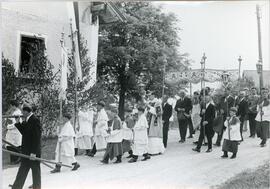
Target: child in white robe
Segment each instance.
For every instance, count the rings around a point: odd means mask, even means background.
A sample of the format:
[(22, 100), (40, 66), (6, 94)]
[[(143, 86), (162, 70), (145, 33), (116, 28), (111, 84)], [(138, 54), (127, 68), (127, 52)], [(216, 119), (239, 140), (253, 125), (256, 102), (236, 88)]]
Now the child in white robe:
[(150, 159), (150, 157), (148, 153), (148, 137), (147, 130), (149, 126), (148, 125), (147, 119), (144, 112), (145, 112), (145, 108), (143, 107), (138, 107), (138, 118), (135, 119), (137, 120), (136, 122), (133, 129), (134, 134), (133, 147), (133, 158), (128, 161), (130, 163), (136, 162), (138, 160), (138, 156), (144, 156), (144, 160), (143, 158), (142, 161), (146, 161), (146, 160)]
[(92, 149), (92, 139), (91, 139), (93, 136), (93, 114), (94, 114), (92, 109), (86, 110), (88, 109), (84, 108), (78, 112), (78, 131), (76, 135), (77, 135), (77, 148), (86, 150), (86, 154), (87, 156), (90, 152), (90, 149)]
[[(62, 126), (60, 126), (60, 131), (58, 136), (58, 140), (56, 148), (56, 161), (59, 162), (70, 165), (73, 165), (72, 171), (73, 171), (77, 170), (80, 166), (75, 157), (74, 143), (75, 133), (71, 123), (70, 120), (72, 116), (68, 113), (64, 113), (63, 116), (64, 125)], [(55, 173), (60, 172), (61, 168), (61, 166), (60, 165), (56, 165), (55, 169), (51, 171), (51, 173)]]

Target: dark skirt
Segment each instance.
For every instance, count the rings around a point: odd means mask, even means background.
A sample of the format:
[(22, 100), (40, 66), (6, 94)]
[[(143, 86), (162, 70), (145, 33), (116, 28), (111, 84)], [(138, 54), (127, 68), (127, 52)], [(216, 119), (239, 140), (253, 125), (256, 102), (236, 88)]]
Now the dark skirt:
[(237, 153), (238, 149), (238, 141), (232, 141), (225, 139), (224, 140), (222, 148), (222, 151), (232, 152), (233, 153)]
[(128, 140), (124, 140), (122, 141), (123, 153), (128, 152), (131, 150), (132, 150), (131, 147), (131, 142)]
[(110, 160), (114, 159), (113, 158), (123, 154), (123, 152), (122, 143), (108, 143), (106, 149), (106, 153), (105, 151), (104, 157), (109, 156)]
[(258, 137), (262, 138), (260, 139), (265, 139), (269, 138), (270, 134), (269, 133), (269, 122), (267, 121), (258, 122), (257, 120), (256, 124), (256, 128)]

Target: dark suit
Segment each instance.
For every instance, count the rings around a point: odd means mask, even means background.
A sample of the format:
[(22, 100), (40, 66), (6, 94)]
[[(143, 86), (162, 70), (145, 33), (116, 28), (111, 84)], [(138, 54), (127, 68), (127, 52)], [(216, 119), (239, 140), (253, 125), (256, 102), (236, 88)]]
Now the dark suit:
[(238, 106), (238, 111), (236, 115), (239, 116), (240, 122), (241, 122), (240, 125), (240, 130), (242, 141), (243, 139), (242, 134), (244, 121), (248, 111), (248, 103), (246, 99), (245, 98), (241, 100), (240, 99)]
[[(202, 114), (202, 108), (201, 111), (200, 116), (202, 117), (201, 124), (199, 140), (198, 142), (197, 149), (200, 149), (205, 136), (206, 135), (208, 143), (208, 149), (212, 149), (212, 139), (214, 135), (213, 125), (213, 121), (215, 117), (215, 109), (214, 105), (210, 103), (206, 109), (205, 114)], [(204, 126), (203, 125), (203, 121), (207, 121), (209, 123)]]
[[(189, 117), (186, 117), (183, 113), (190, 115), (190, 110), (192, 110), (192, 104), (191, 99), (187, 98), (189, 97), (184, 97), (182, 100), (181, 98), (176, 102), (175, 111), (177, 112), (177, 116), (179, 125), (180, 136), (182, 141), (185, 141), (187, 129), (187, 126), (189, 122)], [(184, 109), (184, 112), (183, 111), (179, 111), (178, 108)]]
[(166, 102), (164, 106), (163, 104), (163, 112), (162, 116), (163, 124), (163, 142), (165, 149), (167, 146), (168, 135), (169, 125), (169, 120), (172, 115), (172, 109), (173, 111), (172, 105), (171, 105), (167, 103)]
[[(35, 154), (36, 154), (37, 157), (41, 157), (41, 125), (39, 119), (37, 118), (33, 115), (31, 115), (28, 120), (21, 123), (16, 123), (15, 125), (22, 135), (22, 153), (26, 155)], [(33, 189), (40, 189), (41, 187), (40, 161), (33, 161), (28, 159), (22, 158), (20, 167), (19, 168), (14, 184), (13, 183), (12, 189), (22, 189), (29, 171), (31, 168), (32, 172), (33, 184)]]

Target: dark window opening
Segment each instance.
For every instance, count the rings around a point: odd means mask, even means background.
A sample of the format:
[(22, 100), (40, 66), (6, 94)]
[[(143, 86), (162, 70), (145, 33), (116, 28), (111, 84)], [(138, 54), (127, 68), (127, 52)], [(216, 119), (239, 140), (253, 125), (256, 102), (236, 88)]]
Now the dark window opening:
[(21, 45), (20, 60), (20, 65), (19, 70), (20, 74), (24, 75), (34, 73), (35, 71), (35, 69), (37, 62), (35, 62), (35, 55), (37, 55), (41, 50), (44, 54), (45, 48), (45, 46), (44, 39), (33, 37), (25, 36), (21, 36), (21, 42), (20, 47)]

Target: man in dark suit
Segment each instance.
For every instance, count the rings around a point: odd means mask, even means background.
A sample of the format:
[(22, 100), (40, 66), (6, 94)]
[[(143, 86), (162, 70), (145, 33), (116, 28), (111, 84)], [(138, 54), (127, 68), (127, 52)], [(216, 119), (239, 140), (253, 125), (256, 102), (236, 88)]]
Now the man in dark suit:
[(15, 181), (12, 187), (12, 189), (22, 189), (29, 171), (30, 169), (32, 170), (33, 188), (34, 189), (40, 189), (41, 187), (41, 182), (40, 163), (39, 161), (35, 161), (34, 158), (36, 157), (40, 158), (41, 156), (41, 125), (39, 120), (34, 114), (33, 116), (32, 110), (30, 105), (24, 105), (23, 110), (23, 115), (25, 119), (22, 123), (20, 123), (20, 119), (16, 117), (16, 123), (15, 125), (22, 135), (22, 153), (26, 155), (30, 156), (33, 158), (32, 160), (24, 158), (21, 159), (21, 164), (18, 171)]
[(249, 104), (248, 111), (249, 126), (250, 130), (250, 137), (254, 138), (255, 137), (256, 129), (256, 123), (255, 119), (257, 115), (257, 106), (259, 102), (259, 95), (257, 95), (257, 91), (256, 87), (252, 87), (251, 89), (251, 93), (248, 97), (248, 106)]
[(163, 108), (162, 121), (163, 119), (163, 142), (165, 149), (167, 146), (168, 135), (169, 125), (169, 120), (172, 115), (172, 109), (173, 111), (172, 105), (168, 101), (170, 100), (167, 95), (164, 99)]
[(248, 103), (245, 97), (245, 91), (240, 91), (239, 96), (239, 100), (237, 105), (238, 109), (237, 115), (239, 118), (241, 123), (240, 124), (240, 131), (242, 140), (240, 141), (243, 141), (243, 137), (242, 135), (244, 122), (248, 111)]
[(206, 135), (208, 143), (208, 148), (206, 152), (211, 152), (212, 150), (212, 139), (214, 135), (213, 125), (213, 121), (215, 117), (215, 108), (213, 104), (211, 102), (211, 98), (208, 94), (206, 97), (205, 95), (205, 105), (202, 107), (200, 115), (202, 117), (201, 124), (199, 140), (197, 146), (198, 147), (191, 149), (194, 151), (200, 152), (200, 149), (202, 145), (205, 135)]
[(191, 112), (192, 108), (192, 103), (190, 98), (186, 97), (185, 93), (182, 89), (179, 94), (180, 98), (178, 99), (176, 103), (175, 110), (177, 112), (177, 116), (179, 125), (180, 137), (182, 139), (178, 142), (184, 143), (186, 138), (187, 129), (187, 125), (188, 125)]

